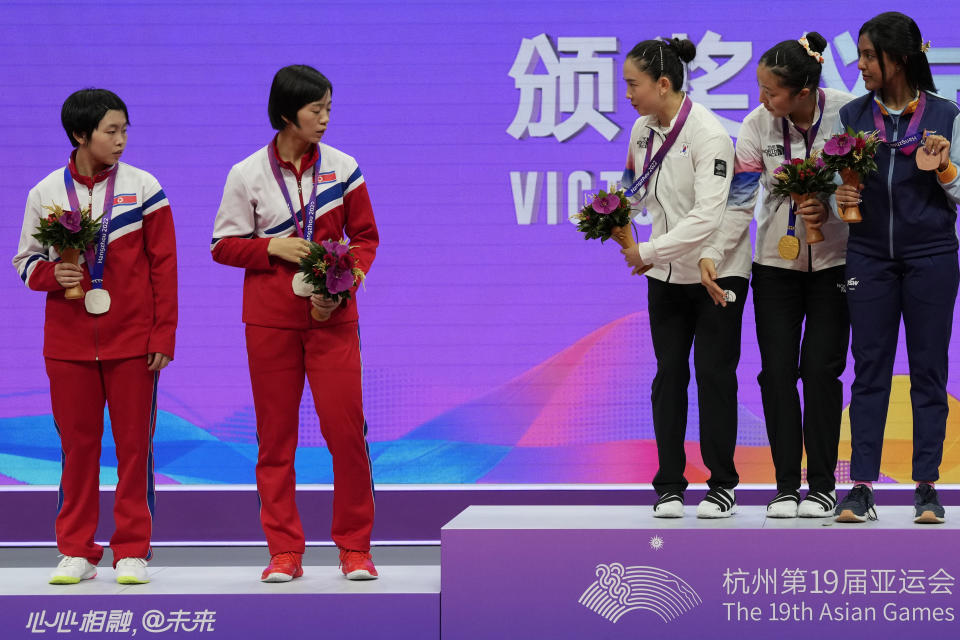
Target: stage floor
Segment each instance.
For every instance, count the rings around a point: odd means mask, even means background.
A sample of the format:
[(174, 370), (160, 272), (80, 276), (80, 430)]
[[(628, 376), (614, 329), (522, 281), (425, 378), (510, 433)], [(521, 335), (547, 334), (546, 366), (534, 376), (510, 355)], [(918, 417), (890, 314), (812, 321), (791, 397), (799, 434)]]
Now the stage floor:
[(536, 530), (544, 529), (585, 530), (611, 529), (674, 530), (679, 529), (702, 530), (718, 529), (729, 530), (761, 530), (766, 529), (789, 530), (820, 529), (825, 528), (859, 530), (929, 530), (960, 529), (960, 509), (946, 507), (946, 523), (935, 525), (918, 525), (913, 523), (913, 508), (901, 505), (876, 506), (878, 520), (861, 523), (838, 523), (832, 518), (800, 518), (782, 519), (766, 518), (764, 506), (739, 506), (736, 514), (728, 518), (702, 519), (696, 517), (696, 505), (686, 504), (683, 518), (654, 518), (651, 506), (635, 506), (563, 505), (547, 507), (532, 507), (511, 505), (495, 506), (471, 506), (444, 527), (444, 531), (462, 529), (513, 529)]
[(436, 593), (440, 591), (440, 566), (381, 565), (378, 569), (382, 579), (370, 581), (347, 581), (335, 566), (304, 566), (304, 576), (288, 583), (263, 583), (259, 581), (259, 571), (244, 566), (190, 567), (150, 567), (151, 582), (143, 585), (120, 585), (115, 582), (113, 569), (108, 565), (98, 567), (98, 577), (75, 585), (48, 585), (46, 580), (51, 568), (45, 567), (20, 567), (0, 570), (0, 596), (18, 595), (69, 596), (82, 595), (89, 596), (133, 594), (144, 595), (199, 594), (350, 594)]

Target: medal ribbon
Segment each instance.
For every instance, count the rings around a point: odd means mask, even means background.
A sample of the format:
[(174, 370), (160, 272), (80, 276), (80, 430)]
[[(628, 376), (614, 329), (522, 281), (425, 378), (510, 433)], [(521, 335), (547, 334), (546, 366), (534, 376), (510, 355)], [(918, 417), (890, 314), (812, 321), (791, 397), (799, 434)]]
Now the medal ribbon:
[[(112, 214), (115, 184), (120, 163), (116, 163), (110, 172), (106, 185), (103, 210), (100, 220), (100, 228), (98, 232), (95, 256), (92, 262), (89, 266), (91, 278), (91, 288), (96, 289), (103, 289), (103, 277), (109, 237), (109, 226)], [(75, 183), (68, 167), (64, 171), (64, 181), (70, 206), (73, 211), (80, 212), (79, 198), (76, 189)]]
[(905, 136), (901, 139), (893, 142), (887, 141), (885, 121), (875, 98), (872, 102), (873, 118), (881, 142), (890, 148), (894, 149), (907, 156), (911, 155), (924, 137), (924, 133), (919, 130), (926, 103), (926, 93), (920, 90), (916, 108), (912, 114)]
[[(818, 88), (818, 104), (820, 113), (818, 119), (814, 124), (806, 133), (804, 137), (805, 149), (805, 159), (809, 157), (822, 121), (825, 105), (825, 92)], [(784, 157), (787, 164), (791, 163), (792, 157), (789, 126), (788, 119), (785, 117), (781, 119), (783, 137)], [(796, 236), (796, 218), (795, 205), (791, 197), (789, 204), (789, 211), (787, 236)]]
[(283, 195), (290, 214), (292, 218), (296, 235), (312, 242), (315, 222), (316, 200), (319, 179), (320, 157), (319, 148), (316, 162), (313, 169), (312, 189), (307, 210), (304, 214), (303, 226), (301, 226), (294, 208), (274, 150), (268, 148), (268, 155), (270, 166), (276, 181)]
[[(648, 138), (645, 161), (642, 173), (625, 192), (626, 197), (632, 197), (645, 186), (652, 176), (661, 165), (665, 157), (677, 139), (692, 108), (692, 102), (686, 95), (678, 113), (676, 123), (667, 136), (663, 144), (651, 160), (652, 143), (654, 138), (654, 131), (651, 130)], [(640, 197), (641, 200), (645, 195), (645, 191)]]

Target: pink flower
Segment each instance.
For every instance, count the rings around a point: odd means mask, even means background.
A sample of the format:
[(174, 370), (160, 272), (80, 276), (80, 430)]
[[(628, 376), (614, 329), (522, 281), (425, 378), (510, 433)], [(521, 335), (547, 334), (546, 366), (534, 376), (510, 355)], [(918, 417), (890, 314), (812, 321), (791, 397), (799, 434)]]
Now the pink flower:
[(803, 164), (804, 160), (800, 158), (795, 158), (791, 160), (791, 164), (794, 165), (798, 165)]
[(328, 291), (332, 296), (348, 290), (354, 283), (354, 276), (350, 270), (332, 269), (327, 270), (327, 278), (326, 282)]
[(352, 255), (346, 254), (339, 257), (337, 261), (337, 268), (341, 270), (345, 270), (350, 271), (353, 267), (353, 263), (354, 261)]
[(330, 240), (321, 242), (321, 246), (329, 253), (337, 257), (344, 255), (349, 251), (349, 247), (346, 245), (336, 241)]
[(825, 163), (822, 158), (818, 156), (814, 162), (814, 166), (818, 169), (822, 169), (826, 166)]
[(80, 231), (81, 225), (81, 214), (78, 212), (70, 211), (66, 211), (59, 217), (59, 221), (62, 226), (72, 233), (76, 233)]
[(592, 205), (593, 209), (598, 213), (604, 215), (614, 212), (620, 205), (620, 197), (616, 194), (610, 194), (603, 197), (598, 197), (593, 200)]
[(824, 153), (833, 156), (843, 156), (850, 152), (854, 144), (854, 138), (845, 133), (835, 135), (828, 140), (824, 147)]
[(858, 152), (863, 150), (866, 146), (866, 141), (862, 136), (858, 136), (854, 138), (854, 150)]

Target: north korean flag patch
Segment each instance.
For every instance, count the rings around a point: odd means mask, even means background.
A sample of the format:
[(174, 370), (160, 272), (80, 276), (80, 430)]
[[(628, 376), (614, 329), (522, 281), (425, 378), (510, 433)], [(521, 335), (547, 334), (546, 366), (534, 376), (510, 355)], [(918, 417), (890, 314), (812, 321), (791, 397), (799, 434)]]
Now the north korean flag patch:
[(114, 206), (123, 205), (133, 205), (137, 203), (137, 194), (119, 194), (114, 197), (113, 204)]

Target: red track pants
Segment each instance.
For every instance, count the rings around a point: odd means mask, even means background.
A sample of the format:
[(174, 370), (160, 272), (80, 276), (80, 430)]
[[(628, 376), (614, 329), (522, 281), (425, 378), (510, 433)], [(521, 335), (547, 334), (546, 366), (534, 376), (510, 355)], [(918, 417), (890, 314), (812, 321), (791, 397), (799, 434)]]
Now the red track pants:
[(59, 551), (64, 555), (84, 557), (96, 565), (103, 557), (103, 548), (94, 542), (99, 513), (99, 475), (104, 405), (108, 406), (118, 461), (118, 483), (115, 494), (114, 509), (115, 530), (110, 542), (115, 564), (123, 557), (150, 557), (153, 507), (155, 502), (152, 440), (156, 418), (156, 394), (158, 374), (147, 370), (146, 355), (130, 359), (101, 361), (69, 361), (46, 359), (46, 369), (50, 380), (53, 415), (62, 444), (62, 472), (56, 522), (56, 536)]
[(257, 423), (259, 454), (256, 469), (257, 486), (261, 504), (260, 517), (271, 554), (291, 551), (301, 553), (305, 551), (305, 539), (295, 500), (296, 483), (294, 465), (299, 429), (299, 411), (305, 375), (310, 384), (322, 434), (332, 457), (334, 480), (332, 539), (341, 548), (369, 551), (374, 514), (374, 501), (371, 468), (366, 439), (366, 426), (362, 407), (360, 346), (357, 323), (347, 323), (308, 330), (277, 329), (251, 325), (246, 325), (246, 341)]

